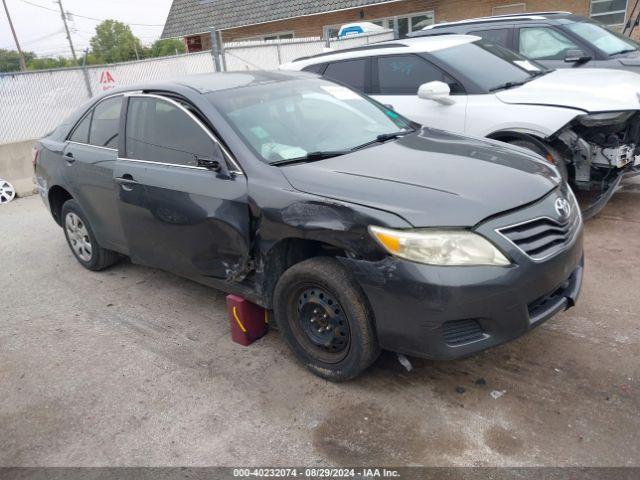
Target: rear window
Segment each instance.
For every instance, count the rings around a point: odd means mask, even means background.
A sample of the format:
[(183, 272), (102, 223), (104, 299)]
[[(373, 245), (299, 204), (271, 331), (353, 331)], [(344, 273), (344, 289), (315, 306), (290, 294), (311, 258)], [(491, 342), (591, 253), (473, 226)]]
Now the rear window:
[(95, 107), (90, 110), (78, 124), (70, 136), (68, 140), (78, 143), (86, 144), (100, 147), (118, 149), (118, 142), (121, 108), (123, 96), (119, 95), (99, 102)]
[(122, 97), (119, 96), (102, 101), (94, 108), (89, 135), (89, 144), (97, 146), (118, 149), (118, 140), (120, 116), (122, 101)]

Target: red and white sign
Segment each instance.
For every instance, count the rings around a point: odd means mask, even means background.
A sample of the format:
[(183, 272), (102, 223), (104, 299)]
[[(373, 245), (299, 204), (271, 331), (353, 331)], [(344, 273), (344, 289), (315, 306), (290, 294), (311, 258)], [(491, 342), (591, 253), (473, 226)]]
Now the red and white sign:
[(116, 84), (114, 77), (111, 74), (108, 70), (106, 70), (101, 73), (100, 79), (100, 83), (103, 91), (106, 91), (115, 88)]

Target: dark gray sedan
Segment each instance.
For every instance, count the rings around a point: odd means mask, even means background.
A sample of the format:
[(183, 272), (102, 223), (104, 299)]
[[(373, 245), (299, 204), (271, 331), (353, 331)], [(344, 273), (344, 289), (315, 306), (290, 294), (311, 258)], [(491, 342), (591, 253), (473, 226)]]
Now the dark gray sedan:
[(91, 101), (37, 145), (36, 178), (41, 197), (62, 229), (77, 260), (89, 270), (102, 270), (125, 256), (139, 264), (164, 269), (242, 297), (273, 311), (281, 333), (301, 361), (316, 374), (332, 380), (344, 380), (359, 374), (377, 358), (381, 348), (428, 358), (449, 359), (467, 355), (513, 339), (574, 304), (580, 291), (583, 259), (581, 214), (573, 195), (553, 166), (535, 154), (500, 143), (421, 128), (380, 104), (344, 86), (309, 74), (249, 72), (199, 76), (116, 91)]

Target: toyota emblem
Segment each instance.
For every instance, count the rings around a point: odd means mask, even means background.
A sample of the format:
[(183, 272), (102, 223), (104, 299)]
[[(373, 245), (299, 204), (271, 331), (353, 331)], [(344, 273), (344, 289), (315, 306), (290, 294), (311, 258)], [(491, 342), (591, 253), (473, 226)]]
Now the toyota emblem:
[(571, 207), (570, 203), (567, 199), (563, 198), (558, 198), (555, 202), (555, 209), (560, 218), (566, 219), (570, 216), (571, 212)]

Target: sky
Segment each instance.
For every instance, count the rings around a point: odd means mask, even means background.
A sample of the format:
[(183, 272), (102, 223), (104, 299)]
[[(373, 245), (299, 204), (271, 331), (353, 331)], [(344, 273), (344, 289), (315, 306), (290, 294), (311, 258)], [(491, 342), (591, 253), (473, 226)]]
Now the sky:
[[(62, 0), (64, 10), (71, 13), (69, 25), (77, 55), (81, 56), (84, 49), (88, 47), (90, 38), (95, 34), (95, 28), (100, 21), (83, 18), (81, 16), (90, 17), (101, 20), (114, 19), (128, 24), (144, 45), (149, 45), (159, 38), (171, 5), (171, 0)], [(6, 0), (22, 50), (35, 52), (39, 57), (71, 56), (71, 51), (65, 34), (57, 0)], [(16, 49), (4, 9), (0, 3), (0, 49)]]

